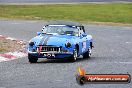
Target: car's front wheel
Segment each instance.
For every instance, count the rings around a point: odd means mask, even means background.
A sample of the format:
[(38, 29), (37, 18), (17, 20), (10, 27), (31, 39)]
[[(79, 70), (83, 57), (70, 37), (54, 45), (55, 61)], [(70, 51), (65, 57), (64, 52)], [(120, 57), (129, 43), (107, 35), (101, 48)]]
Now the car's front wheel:
[(73, 55), (71, 56), (70, 61), (75, 62), (77, 59), (77, 49), (74, 49), (73, 51)]
[(33, 56), (30, 54), (28, 54), (28, 58), (30, 63), (37, 63), (38, 58)]
[(89, 48), (88, 51), (83, 54), (83, 58), (90, 58), (91, 56), (91, 48)]

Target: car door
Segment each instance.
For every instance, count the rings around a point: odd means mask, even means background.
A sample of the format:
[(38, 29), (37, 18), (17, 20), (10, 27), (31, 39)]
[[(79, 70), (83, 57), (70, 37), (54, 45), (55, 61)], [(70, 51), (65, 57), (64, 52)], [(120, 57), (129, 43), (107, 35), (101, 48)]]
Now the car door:
[(79, 29), (79, 33), (81, 44), (80, 43), (81, 53), (82, 53), (86, 52), (88, 47), (87, 44), (87, 35), (86, 35), (84, 30), (81, 26)]

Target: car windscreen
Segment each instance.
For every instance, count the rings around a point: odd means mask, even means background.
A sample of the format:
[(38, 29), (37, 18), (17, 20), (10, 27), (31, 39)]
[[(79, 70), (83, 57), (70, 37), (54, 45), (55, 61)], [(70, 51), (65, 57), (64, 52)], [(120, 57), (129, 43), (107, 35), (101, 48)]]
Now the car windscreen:
[(78, 36), (79, 32), (78, 34), (78, 29), (76, 27), (68, 26), (47, 26), (43, 29), (42, 33), (51, 34), (56, 34), (63, 35), (67, 35)]

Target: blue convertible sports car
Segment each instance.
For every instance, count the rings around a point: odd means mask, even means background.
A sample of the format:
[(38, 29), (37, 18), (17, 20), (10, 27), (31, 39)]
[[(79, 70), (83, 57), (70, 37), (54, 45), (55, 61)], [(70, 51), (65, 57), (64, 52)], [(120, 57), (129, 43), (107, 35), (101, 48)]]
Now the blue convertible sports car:
[(43, 27), (42, 32), (37, 32), (37, 36), (33, 38), (29, 41), (28, 48), (28, 56), (29, 62), (34, 63), (36, 63), (38, 59), (39, 58), (56, 59), (60, 59), (66, 58), (70, 61), (76, 61), (77, 57), (79, 57), (81, 54), (83, 57), (84, 58), (89, 58), (91, 55), (91, 50), (93, 46), (93, 40), (91, 35), (86, 35), (85, 31), (84, 26), (78, 23), (72, 22), (57, 21), (53, 21)]

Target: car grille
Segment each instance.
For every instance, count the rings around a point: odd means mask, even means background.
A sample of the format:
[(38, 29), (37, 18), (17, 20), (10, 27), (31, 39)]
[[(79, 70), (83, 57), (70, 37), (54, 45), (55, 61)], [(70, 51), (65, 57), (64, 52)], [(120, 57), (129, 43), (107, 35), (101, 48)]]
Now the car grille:
[[(61, 47), (57, 46), (42, 46), (41, 52), (42, 52), (55, 51), (60, 52), (61, 51)], [(41, 46), (36, 47), (39, 49), (40, 47)]]

